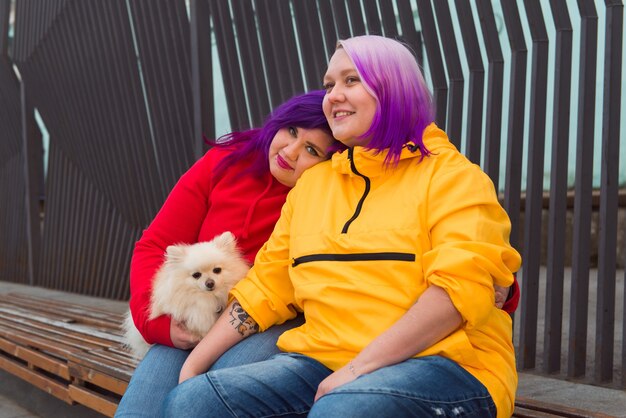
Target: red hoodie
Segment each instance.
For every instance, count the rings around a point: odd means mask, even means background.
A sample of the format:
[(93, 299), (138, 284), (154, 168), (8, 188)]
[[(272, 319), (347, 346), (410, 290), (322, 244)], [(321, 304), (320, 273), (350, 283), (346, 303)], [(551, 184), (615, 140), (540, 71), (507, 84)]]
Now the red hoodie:
[(136, 244), (131, 262), (130, 279), (131, 300), (130, 307), (136, 325), (148, 343), (156, 343), (172, 346), (170, 335), (170, 317), (161, 316), (151, 321), (148, 320), (152, 280), (156, 272), (162, 265), (167, 246), (182, 243), (188, 244), (210, 240), (221, 232), (230, 231), (236, 236), (239, 247), (248, 261), (252, 263), (257, 252), (269, 237), (278, 218), (289, 188), (281, 184), (269, 173), (261, 178), (250, 175), (236, 177), (247, 165), (247, 161), (239, 161), (228, 167), (220, 178), (214, 178), (213, 174), (216, 164), (230, 152), (226, 148), (215, 147), (208, 152), (181, 177), (153, 221)]

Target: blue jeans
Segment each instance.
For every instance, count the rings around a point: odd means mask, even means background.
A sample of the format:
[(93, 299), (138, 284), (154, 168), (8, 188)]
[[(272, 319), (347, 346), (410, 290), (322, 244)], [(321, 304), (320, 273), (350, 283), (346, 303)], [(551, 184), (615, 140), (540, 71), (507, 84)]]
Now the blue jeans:
[(215, 370), (188, 380), (171, 392), (166, 399), (164, 407), (165, 417), (226, 417), (279, 417), (283, 418), (308, 416), (312, 418), (345, 417), (474, 417), (496, 417), (496, 408), (486, 388), (470, 374), (451, 360), (435, 356), (410, 359), (398, 364), (380, 369), (337, 388), (313, 403), (318, 384), (333, 372), (320, 363), (308, 357), (298, 354), (281, 353), (266, 361), (228, 369)]
[[(168, 393), (178, 385), (178, 377), (183, 364), (190, 352), (161, 345), (154, 345), (148, 352), (133, 374), (128, 387), (117, 409), (115, 417), (119, 418), (130, 417), (141, 417), (152, 418), (161, 416), (161, 412), (163, 401)], [(233, 367), (266, 360), (280, 352), (276, 346), (276, 342), (279, 336), (287, 330), (301, 325), (304, 321), (303, 316), (299, 315), (296, 319), (272, 327), (265, 332), (252, 335), (230, 349), (212, 366), (211, 370)]]

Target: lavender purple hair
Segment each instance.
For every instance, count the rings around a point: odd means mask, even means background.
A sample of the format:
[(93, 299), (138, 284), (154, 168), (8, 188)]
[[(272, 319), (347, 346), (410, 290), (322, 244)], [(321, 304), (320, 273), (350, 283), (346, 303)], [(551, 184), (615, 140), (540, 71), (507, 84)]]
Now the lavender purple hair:
[[(265, 176), (269, 171), (269, 149), (272, 141), (277, 132), (282, 128), (293, 127), (308, 129), (320, 129), (332, 136), (332, 133), (322, 110), (322, 102), (325, 94), (325, 90), (318, 90), (293, 97), (276, 108), (267, 118), (261, 127), (241, 132), (234, 132), (224, 135), (217, 141), (209, 141), (210, 145), (233, 148), (233, 151), (216, 166), (214, 174), (219, 178), (232, 163), (244, 159), (251, 160), (249, 167), (242, 171), (241, 175)], [(330, 153), (344, 148), (337, 142), (331, 146)]]
[(412, 141), (421, 152), (422, 158), (430, 154), (423, 142), (422, 138), (424, 129), (434, 120), (434, 114), (431, 93), (427, 87), (417, 61), (409, 49), (402, 43), (392, 39), (373, 35), (365, 35), (338, 41), (337, 48), (343, 48), (352, 61), (366, 89), (377, 100), (377, 108), (371, 126), (361, 138), (371, 138), (367, 148), (379, 151), (388, 150), (388, 154), (385, 159), (386, 164), (396, 164), (406, 143)]

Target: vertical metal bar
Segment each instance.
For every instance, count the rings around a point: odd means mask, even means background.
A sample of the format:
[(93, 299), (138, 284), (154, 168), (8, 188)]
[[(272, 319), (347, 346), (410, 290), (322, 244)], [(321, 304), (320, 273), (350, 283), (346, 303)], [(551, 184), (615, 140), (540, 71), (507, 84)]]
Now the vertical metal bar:
[(190, 5), (191, 53), (192, 86), (193, 102), (194, 126), (194, 159), (199, 159), (207, 149), (203, 136), (213, 139), (216, 135), (215, 120), (215, 114), (212, 69), (212, 41), (210, 18), (210, 8), (207, 0), (192, 0)]
[(41, 141), (38, 141), (32, 105), (27, 93), (25, 83), (21, 82), (21, 112), (22, 132), (23, 150), (22, 150), (24, 174), (25, 196), (26, 226), (28, 257), (28, 283), (33, 286), (37, 276), (40, 257), (41, 239), (41, 232), (39, 220), (39, 202), (38, 200), (39, 180), (43, 167), (43, 161), (40, 160), (43, 153)]
[(449, 87), (448, 100), (448, 112), (447, 117), (446, 132), (450, 140), (457, 148), (461, 149), (462, 133), (463, 109), (464, 83), (464, 79), (457, 46), (457, 42), (455, 38), (454, 33), (449, 6), (447, 1), (436, 1), (434, 2), (439, 35), (441, 40), (444, 53), (446, 69), (448, 74), (448, 83)]
[(271, 0), (257, 0), (255, 8), (258, 14), (259, 29), (261, 36), (262, 52), (266, 65), (266, 75), (268, 79), (272, 107), (275, 107), (293, 95), (295, 91), (303, 91), (303, 84), (295, 40), (288, 0), (275, 1)]
[(290, 76), (284, 79), (291, 81), (290, 88), (286, 97), (281, 100), (283, 101), (295, 94), (304, 91), (304, 81), (302, 77), (301, 66), (300, 60), (297, 53), (297, 44), (295, 35), (290, 7), (290, 0), (278, 0), (276, 4), (280, 24), (278, 26), (279, 31), (277, 35), (279, 36), (284, 47), (284, 50), (277, 50), (273, 45), (273, 53), (280, 66), (285, 67)]
[(351, 30), (346, 9), (346, 2), (343, 0), (331, 0), (332, 8), (335, 13), (335, 24), (337, 29), (338, 39), (339, 40), (345, 39), (351, 37), (353, 32)]
[(365, 14), (367, 29), (368, 34), (373, 35), (383, 35), (382, 27), (380, 18), (378, 14), (378, 8), (375, 0), (363, 0), (363, 9)]
[(394, 11), (393, 4), (393, 0), (379, 0), (378, 2), (381, 14), (382, 28), (384, 36), (396, 39), (398, 36), (398, 30), (396, 17)]
[(551, 0), (550, 4), (556, 31), (556, 41), (554, 107), (552, 123), (552, 157), (550, 171), (550, 203), (548, 233), (548, 250), (546, 296), (545, 317), (543, 361), (543, 370), (548, 373), (554, 373), (560, 371), (562, 322), (566, 216), (567, 208), (567, 190), (568, 154), (572, 48), (572, 28), (565, 0)]
[(305, 76), (307, 90), (319, 89), (321, 85), (321, 80), (326, 67), (326, 60), (322, 35), (322, 31), (314, 2), (293, 1), (293, 5), (295, 25), (297, 30), (300, 50), (302, 51), (303, 68)]
[(417, 4), (422, 30), (428, 63), (433, 86), (433, 95), (436, 118), (436, 122), (438, 126), (442, 127), (446, 126), (447, 112), (448, 89), (441, 51), (443, 51), (439, 44), (435, 22), (430, 0), (417, 0)]
[[(539, 267), (541, 254), (541, 239), (543, 195), (543, 175), (545, 144), (547, 74), (548, 58), (548, 42), (547, 33), (540, 5), (536, 2), (525, 0), (525, 8), (533, 42), (532, 56), (531, 85), (528, 150), (528, 160), (524, 234), (524, 261), (522, 288), (522, 305), (520, 346), (524, 348), (523, 354), (520, 360), (520, 368), (524, 369), (535, 367), (535, 359), (537, 338), (536, 331), (536, 325), (538, 318), (539, 274)], [(523, 115), (514, 115), (519, 118)]]
[(8, 58), (8, 34), (9, 24), (10, 10), (11, 4), (10, 0), (2, 0), (0, 3), (0, 56)]
[(348, 10), (348, 16), (352, 29), (352, 36), (364, 35), (367, 33), (364, 21), (360, 0), (344, 0)]
[(567, 375), (571, 378), (585, 376), (587, 360), (587, 335), (590, 257), (593, 162), (594, 132), (594, 119), (595, 109), (598, 17), (594, 0), (578, 0), (578, 7), (581, 17), (579, 80), (576, 162), (572, 262), (572, 279), (571, 283)]
[[(416, 30), (414, 13), (409, 0), (396, 0), (396, 4), (398, 9), (400, 24), (402, 32), (402, 37), (406, 43), (407, 43), (412, 47), (421, 68), (424, 68), (424, 59), (422, 49), (422, 41), (421, 34)], [(442, 63), (440, 67), (443, 67)]]
[(265, 81), (263, 74), (263, 63), (261, 57), (256, 26), (252, 4), (246, 1), (232, 1), (232, 5), (234, 20), (236, 31), (236, 38), (240, 53), (243, 78), (243, 83), (245, 87), (249, 107), (251, 114), (252, 126), (259, 126), (263, 121), (270, 110), (268, 93), (266, 88)]
[(395, 14), (393, 5), (394, 1), (390, 0), (378, 0), (379, 9), (381, 16), (382, 32), (385, 37), (395, 38), (394, 39), (398, 38), (398, 34), (397, 19)]
[(230, 121), (231, 129), (236, 130), (248, 129), (250, 126), (250, 120), (246, 104), (245, 93), (241, 81), (241, 70), (238, 57), (234, 30), (228, 4), (228, 2), (217, 0), (211, 0), (211, 13), (214, 18), (214, 25), (222, 74), (224, 80), (228, 111)]
[(621, 109), (621, 83), (622, 71), (623, 3), (618, 0), (605, 0), (606, 10), (606, 23), (604, 61), (604, 80), (601, 177), (599, 219), (599, 254), (597, 292), (596, 343), (594, 378), (596, 383), (611, 381), (613, 375), (614, 331), (616, 275), (616, 251), (617, 231), (615, 227), (617, 218), (619, 159), (620, 117)]
[[(282, 76), (278, 73), (282, 69), (275, 56), (276, 50), (283, 47), (279, 44), (274, 45), (273, 36), (273, 32), (278, 29), (275, 28), (270, 15), (270, 4), (268, 0), (256, 0), (255, 5), (259, 27), (258, 29), (261, 40), (261, 45), (262, 53), (265, 58), (265, 69), (267, 80), (267, 87), (269, 91), (270, 105), (273, 108), (279, 105), (282, 101), (282, 97), (286, 96), (287, 83), (282, 82)], [(214, 24), (214, 31), (217, 37), (218, 26)]]
[(508, 142), (507, 149), (505, 181), (505, 208), (511, 220), (512, 227), (510, 241), (515, 248), (520, 248), (519, 230), (520, 230), (521, 161), (519, 157), (523, 154), (525, 101), (527, 56), (527, 49), (518, 9), (515, 3), (504, 0), (501, 0), (501, 6), (503, 11), (505, 23), (509, 37), (511, 52), (511, 63), (509, 107), (507, 132)]
[(467, 111), (467, 122), (465, 155), (473, 162), (480, 165), (481, 157), (483, 110), (484, 82), (484, 68), (477, 35), (470, 3), (465, 0), (457, 0), (455, 3), (459, 20), (464, 48), (469, 68), (469, 77)]
[(482, 33), (488, 60), (486, 121), (485, 132), (485, 147), (483, 168), (493, 181), (496, 191), (499, 191), (501, 137), (503, 100), (502, 96), (503, 86), (504, 61), (498, 35), (498, 31), (491, 3), (487, 0), (480, 0), (476, 3), (481, 25)]
[(325, 62), (326, 64), (334, 52), (338, 38), (334, 20), (334, 12), (330, 0), (318, 0), (319, 13), (326, 46), (326, 57)]

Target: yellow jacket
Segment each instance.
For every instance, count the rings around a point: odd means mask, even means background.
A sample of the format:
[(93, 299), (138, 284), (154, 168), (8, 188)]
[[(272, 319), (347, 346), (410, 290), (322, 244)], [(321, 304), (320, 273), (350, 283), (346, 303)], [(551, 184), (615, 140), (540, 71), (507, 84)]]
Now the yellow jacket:
[(424, 143), (433, 154), (420, 162), (420, 154), (404, 148), (398, 167), (384, 169), (384, 155), (358, 147), (333, 156), (332, 160), (308, 169), (289, 194), (272, 236), (260, 251), (248, 276), (233, 289), (232, 294), (264, 330), (295, 316), (297, 311), (305, 311), (306, 324), (283, 334), (277, 343), (282, 351), (304, 353), (335, 371), (346, 364), (377, 336), (398, 320), (416, 301), (428, 286), (437, 285), (446, 291), (464, 319), (462, 327), (417, 356), (438, 355), (454, 360), (485, 385), (497, 406), (499, 417), (512, 415), (517, 382), (511, 320), (508, 314), (494, 306), (494, 282), (503, 286), (512, 285), (514, 272), (520, 267), (520, 255), (509, 245), (510, 221), (498, 201), (489, 177), (456, 150), (443, 132), (433, 124), (424, 131)]

